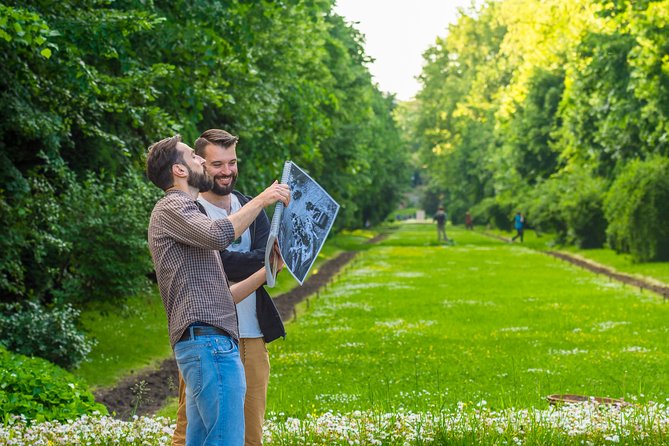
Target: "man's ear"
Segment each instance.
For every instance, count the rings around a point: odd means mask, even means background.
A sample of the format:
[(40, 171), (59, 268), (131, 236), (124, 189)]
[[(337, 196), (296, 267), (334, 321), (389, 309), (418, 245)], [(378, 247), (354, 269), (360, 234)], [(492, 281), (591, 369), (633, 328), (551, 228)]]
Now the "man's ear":
[(181, 164), (173, 164), (172, 167), (172, 174), (176, 177), (182, 178), (186, 178), (188, 176), (188, 172), (186, 168)]

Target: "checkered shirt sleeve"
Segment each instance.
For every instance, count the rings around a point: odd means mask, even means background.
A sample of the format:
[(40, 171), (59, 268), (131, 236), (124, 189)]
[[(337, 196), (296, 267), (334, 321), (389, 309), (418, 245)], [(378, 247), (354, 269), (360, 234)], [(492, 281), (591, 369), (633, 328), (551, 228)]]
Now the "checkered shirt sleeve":
[(238, 340), (238, 326), (236, 309), (218, 251), (226, 248), (234, 239), (234, 227), (228, 218), (212, 220), (200, 212), (194, 201), (187, 193), (180, 191), (170, 191), (156, 204), (151, 215), (148, 231), (148, 241), (157, 277), (159, 289), (167, 315), (170, 342), (173, 347), (190, 324), (197, 322), (207, 323), (225, 331), (234, 338)]

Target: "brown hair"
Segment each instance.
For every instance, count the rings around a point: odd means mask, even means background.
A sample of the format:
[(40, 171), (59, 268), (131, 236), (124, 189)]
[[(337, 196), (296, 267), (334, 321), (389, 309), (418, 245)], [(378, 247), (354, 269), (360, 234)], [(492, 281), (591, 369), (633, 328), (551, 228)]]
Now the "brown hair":
[(146, 162), (146, 170), (148, 178), (158, 187), (164, 191), (174, 185), (171, 168), (175, 164), (184, 162), (182, 154), (177, 150), (177, 144), (183, 140), (179, 134), (166, 138), (154, 143), (149, 147)]
[(218, 129), (209, 129), (202, 133), (199, 138), (198, 137), (194, 143), (194, 150), (197, 155), (204, 158), (205, 154), (204, 152), (207, 145), (216, 145), (228, 149), (237, 143), (239, 139), (238, 137), (231, 134), (224, 130)]

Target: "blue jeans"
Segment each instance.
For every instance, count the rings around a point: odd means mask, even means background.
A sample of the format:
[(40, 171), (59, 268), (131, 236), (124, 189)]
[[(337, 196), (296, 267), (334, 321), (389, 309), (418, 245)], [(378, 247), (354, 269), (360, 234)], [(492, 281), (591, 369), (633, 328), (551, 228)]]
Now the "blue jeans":
[(209, 445), (242, 446), (244, 442), (244, 404), (246, 385), (244, 372), (237, 345), (232, 338), (222, 335), (204, 335), (178, 342), (174, 348), (177, 364), (186, 384), (186, 414), (187, 418), (186, 445), (191, 446)]

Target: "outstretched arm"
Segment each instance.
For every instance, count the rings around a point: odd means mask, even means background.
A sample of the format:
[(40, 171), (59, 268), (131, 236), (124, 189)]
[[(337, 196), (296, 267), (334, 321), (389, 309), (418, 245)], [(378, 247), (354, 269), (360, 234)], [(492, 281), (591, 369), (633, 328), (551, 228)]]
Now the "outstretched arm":
[(251, 200), (237, 212), (228, 217), (234, 228), (235, 232), (234, 238), (239, 237), (251, 224), (262, 210), (266, 207), (279, 201), (283, 202), (287, 206), (290, 201), (290, 189), (288, 185), (284, 184), (280, 184), (276, 181), (260, 194)]

